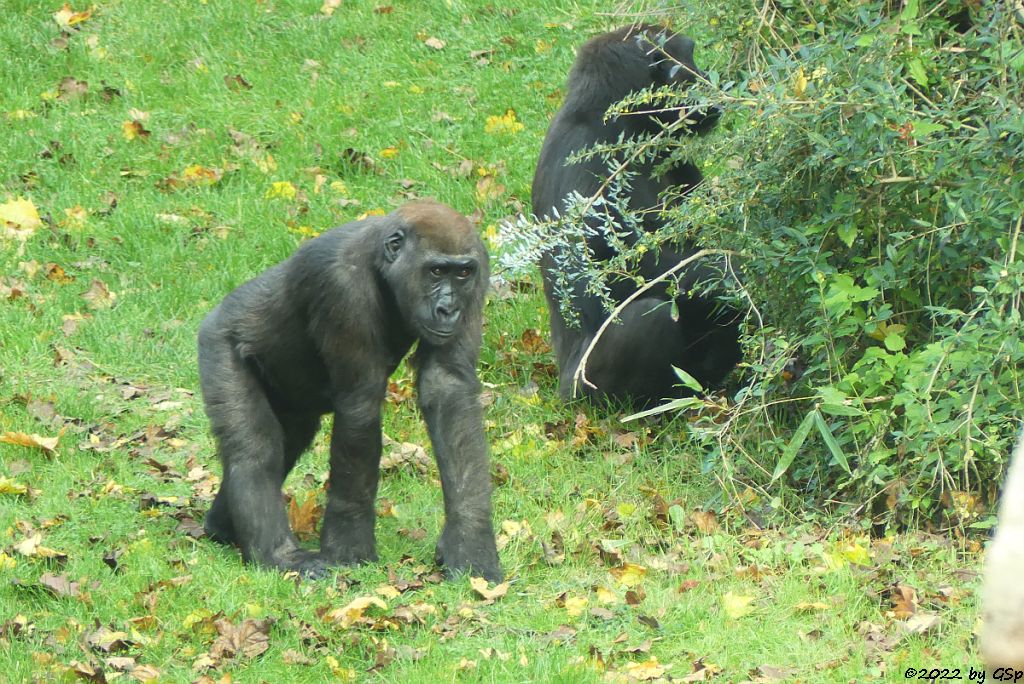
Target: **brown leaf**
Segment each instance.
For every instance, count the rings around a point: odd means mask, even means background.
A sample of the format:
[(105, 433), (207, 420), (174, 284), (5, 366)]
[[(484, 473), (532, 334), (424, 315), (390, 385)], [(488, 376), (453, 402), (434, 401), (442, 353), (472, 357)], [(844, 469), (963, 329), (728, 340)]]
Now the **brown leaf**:
[(317, 527), (323, 513), (323, 507), (317, 502), (317, 492), (308, 492), (303, 499), (301, 504), (297, 503), (299, 494), (290, 497), (287, 511), (289, 523), (294, 533), (302, 540), (314, 539), (317, 535)]
[(445, 46), (445, 42), (435, 37), (430, 37), (424, 40), (424, 45), (433, 49), (438, 50), (442, 50)]
[(690, 514), (690, 519), (701, 532), (705, 534), (712, 534), (718, 530), (719, 526), (716, 514), (712, 511), (695, 511)]
[(70, 76), (63, 78), (58, 86), (58, 100), (67, 102), (78, 99), (85, 96), (88, 92), (89, 87), (87, 81), (80, 81)]
[(51, 262), (46, 264), (43, 268), (43, 272), (46, 279), (62, 285), (74, 282), (75, 278), (67, 274), (63, 268), (59, 265)]
[(252, 85), (240, 74), (236, 74), (234, 75), (225, 75), (223, 79), (226, 86), (231, 90), (235, 92), (252, 89)]
[(106, 626), (100, 625), (97, 630), (85, 636), (87, 645), (93, 649), (105, 653), (110, 653), (125, 650), (135, 645), (130, 640), (127, 632), (112, 630)]
[(916, 613), (918, 601), (916, 590), (909, 586), (901, 584), (895, 584), (891, 590), (891, 598), (893, 606), (893, 616), (897, 619), (902, 620), (910, 617)]
[(45, 573), (39, 577), (39, 584), (57, 596), (65, 596), (76, 597), (81, 595), (81, 587), (79, 582), (70, 582), (65, 574), (57, 575), (53, 575), (49, 573)]
[(94, 279), (88, 291), (81, 295), (90, 307), (94, 309), (108, 308), (112, 306), (117, 294), (110, 291), (104, 282), (98, 279)]
[(270, 618), (259, 620), (248, 618), (238, 625), (234, 625), (225, 618), (217, 620), (214, 624), (220, 635), (211, 646), (209, 656), (215, 660), (226, 658), (240, 657), (249, 659), (260, 655), (269, 649), (269, 630), (274, 621)]

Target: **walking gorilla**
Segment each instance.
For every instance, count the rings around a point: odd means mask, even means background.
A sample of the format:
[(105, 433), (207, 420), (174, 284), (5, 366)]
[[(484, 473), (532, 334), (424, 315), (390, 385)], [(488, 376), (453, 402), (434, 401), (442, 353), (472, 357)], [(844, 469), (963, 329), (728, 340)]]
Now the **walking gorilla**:
[[(667, 287), (653, 288), (622, 310), (620, 322), (606, 328), (586, 363), (586, 377), (597, 389), (574, 382), (576, 368), (607, 314), (599, 298), (585, 291), (586, 283), (572, 273), (564, 273), (557, 248), (544, 254), (541, 265), (559, 371), (560, 393), (565, 400), (579, 394), (609, 397), (642, 407), (681, 393), (672, 366), (683, 368), (707, 388), (720, 383), (740, 358), (737, 315), (709, 298), (687, 293), (713, 273), (707, 266), (693, 266), (683, 273), (676, 302), (679, 319), (673, 320)], [(683, 89), (704, 75), (693, 62), (694, 41), (653, 25), (627, 26), (584, 43), (569, 74), (564, 104), (553, 119), (545, 139), (532, 185), (532, 210), (537, 217), (554, 217), (564, 212), (566, 199), (575, 193), (587, 198), (601, 191), (609, 172), (606, 162), (596, 157), (571, 164), (566, 160), (589, 147), (658, 132), (683, 115), (687, 121), (680, 134), (703, 134), (715, 127), (721, 112), (716, 108), (630, 113), (606, 120), (607, 109), (633, 92), (665, 86)], [(658, 176), (653, 169), (666, 162), (665, 154), (633, 164), (628, 207), (642, 214), (642, 231), (655, 232), (662, 224), (655, 209), (665, 201), (661, 196), (667, 188), (681, 188), (685, 194), (704, 179), (693, 163), (676, 162)], [(637, 264), (636, 273), (651, 280), (696, 251), (688, 245), (663, 246), (659, 254), (647, 253)], [(621, 278), (610, 281), (611, 299), (620, 304), (638, 289), (633, 278)], [(598, 261), (614, 256), (614, 249), (600, 233), (587, 236), (587, 244)], [(554, 283), (567, 274), (572, 285), (568, 303), (560, 303)], [(576, 314), (577, 321), (567, 319), (563, 306)], [(625, 237), (627, 244), (636, 243), (636, 235)]]
[[(484, 246), (467, 219), (446, 206), (428, 200), (409, 203), (389, 215), (350, 223), (305, 243), (293, 256), (231, 292), (203, 321), (199, 333), (199, 364), (202, 392), (223, 467), (223, 482), (204, 523), (207, 534), (216, 541), (240, 545), (244, 559), (264, 567), (293, 570), (315, 578), (332, 566), (375, 560), (374, 509), (381, 449), (381, 408), (389, 377), (416, 340), (417, 394), (440, 470), (446, 518), (436, 557), (451, 573), (469, 570), (496, 582), (502, 577), (492, 528), (488, 458), (475, 368), (481, 342), (482, 308), (488, 281), (488, 259)], [(330, 451), (330, 479), (319, 554), (301, 549), (289, 526), (281, 494), (282, 482), (319, 429), (322, 414), (334, 412)]]

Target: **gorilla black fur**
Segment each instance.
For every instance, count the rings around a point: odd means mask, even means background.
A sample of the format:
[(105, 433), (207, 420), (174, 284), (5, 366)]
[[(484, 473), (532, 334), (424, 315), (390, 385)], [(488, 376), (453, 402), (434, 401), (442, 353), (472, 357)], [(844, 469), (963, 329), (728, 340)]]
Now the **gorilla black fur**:
[[(416, 341), (417, 393), (439, 467), (445, 506), (445, 525), (437, 546), (437, 557), (451, 573), (469, 570), (496, 582), (502, 577), (491, 521), (490, 476), (476, 368), (481, 339), (483, 301), (488, 282), (488, 258), (482, 242), (467, 219), (444, 205), (424, 200), (407, 204), (389, 215), (350, 223), (305, 243), (290, 258), (234, 290), (204, 319), (199, 331), (199, 366), (203, 396), (223, 467), (223, 482), (204, 523), (212, 539), (240, 546), (244, 559), (259, 565), (318, 577), (331, 566), (375, 560), (374, 509), (382, 444), (381, 409), (389, 377)], [(282, 482), (319, 430), (321, 415), (334, 412), (330, 451), (330, 481), (319, 552), (302, 550), (289, 526), (281, 494)]]
[[(642, 407), (681, 393), (672, 365), (687, 371), (706, 388), (719, 384), (740, 359), (738, 315), (707, 297), (687, 293), (711, 274), (709, 267), (693, 266), (682, 273), (680, 295), (675, 297), (679, 320), (673, 320), (667, 287), (653, 288), (623, 309), (620, 323), (607, 327), (586, 363), (586, 377), (597, 389), (573, 382), (578, 363), (607, 314), (599, 298), (587, 293), (577, 276), (567, 305), (579, 320), (567, 320), (555, 290), (560, 270), (558, 251), (548, 251), (541, 264), (559, 373), (560, 393), (565, 400), (582, 395), (611, 398)], [(566, 199), (575, 192), (588, 198), (600, 190), (608, 174), (608, 164), (597, 156), (571, 164), (568, 158), (595, 145), (656, 133), (681, 115), (674, 111), (627, 115), (605, 119), (607, 109), (628, 95), (650, 87), (670, 86), (681, 90), (704, 75), (693, 62), (694, 41), (653, 25), (623, 27), (584, 43), (569, 74), (564, 103), (549, 126), (533, 181), (532, 203), (535, 216), (550, 218), (564, 213)], [(678, 162), (658, 177), (653, 169), (666, 160), (663, 156), (633, 165), (629, 208), (639, 212), (661, 206), (665, 189), (675, 188), (687, 193), (704, 179), (694, 163)], [(663, 246), (658, 254), (648, 253), (637, 263), (637, 272), (646, 279), (655, 278), (694, 252), (690, 245)], [(682, 134), (704, 134), (714, 127), (721, 113), (716, 109), (688, 108)], [(609, 284), (614, 302), (621, 303), (638, 289), (631, 279), (615, 279)], [(615, 251), (600, 234), (586, 239), (597, 260), (608, 260)], [(642, 217), (642, 230), (652, 232), (662, 226), (657, 211), (647, 211)]]

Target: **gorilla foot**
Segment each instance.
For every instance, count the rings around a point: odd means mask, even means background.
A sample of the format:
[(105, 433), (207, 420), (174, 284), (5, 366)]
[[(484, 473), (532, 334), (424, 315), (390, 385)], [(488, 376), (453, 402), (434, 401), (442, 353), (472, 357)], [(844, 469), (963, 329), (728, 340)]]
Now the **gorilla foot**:
[(315, 580), (320, 579), (330, 574), (332, 569), (330, 564), (323, 559), (318, 553), (304, 550), (293, 550), (274, 559), (271, 563), (261, 564), (282, 572), (296, 572), (301, 578)]
[(503, 581), (503, 574), (497, 552), (493, 533), (489, 530), (473, 533), (453, 533), (447, 526), (437, 544), (435, 555), (435, 562), (444, 567), (445, 574), (449, 579), (467, 573), (472, 576), (481, 576), (494, 584)]
[(236, 533), (230, 519), (224, 519), (222, 516), (216, 515), (211, 511), (205, 518), (204, 523), (204, 531), (209, 539), (217, 543), (228, 545), (238, 545)]

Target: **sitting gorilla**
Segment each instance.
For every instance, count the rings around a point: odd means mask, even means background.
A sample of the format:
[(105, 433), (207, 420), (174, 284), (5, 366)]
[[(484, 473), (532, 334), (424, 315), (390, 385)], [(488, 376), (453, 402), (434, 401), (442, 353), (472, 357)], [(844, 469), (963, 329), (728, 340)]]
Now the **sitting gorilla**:
[[(543, 255), (541, 265), (559, 374), (560, 395), (566, 400), (580, 394), (613, 398), (635, 406), (648, 406), (664, 398), (683, 394), (672, 366), (685, 370), (706, 388), (720, 383), (740, 359), (738, 315), (708, 297), (691, 294), (691, 290), (712, 275), (709, 267), (695, 265), (683, 272), (676, 302), (678, 317), (674, 320), (667, 285), (650, 289), (624, 309), (618, 322), (606, 328), (586, 363), (586, 377), (597, 389), (574, 381), (577, 366), (607, 314), (599, 298), (585, 292), (586, 283), (560, 265), (556, 247)], [(713, 129), (720, 115), (718, 108), (631, 113), (605, 120), (607, 109), (633, 92), (665, 86), (684, 89), (704, 74), (693, 64), (694, 41), (653, 26), (629, 26), (594, 38), (583, 45), (569, 74), (564, 104), (553, 119), (545, 139), (532, 185), (532, 205), (535, 216), (553, 218), (564, 213), (567, 197), (575, 193), (587, 198), (601, 191), (608, 174), (608, 164), (597, 156), (571, 164), (570, 157), (597, 144), (613, 143), (643, 134), (655, 134), (682, 115), (687, 119), (682, 134), (703, 134)], [(653, 169), (665, 161), (664, 155), (631, 165), (629, 208), (641, 212), (661, 206), (661, 193), (672, 186), (686, 193), (702, 181), (702, 174), (693, 163), (679, 162), (657, 177)], [(635, 270), (647, 280), (656, 277), (696, 251), (689, 245), (663, 246), (659, 254), (645, 253)], [(618, 278), (609, 282), (612, 299), (620, 304), (638, 289), (633, 279)], [(587, 236), (587, 244), (599, 261), (612, 257), (615, 251), (600, 232)], [(655, 210), (642, 214), (642, 230), (653, 233), (662, 225)], [(572, 284), (569, 301), (561, 303), (554, 284), (568, 274)], [(635, 235), (624, 238), (629, 245), (637, 241)], [(563, 306), (576, 316), (567, 317)]]
[[(199, 369), (203, 396), (223, 467), (223, 482), (204, 523), (211, 539), (240, 546), (244, 559), (258, 565), (320, 577), (330, 566), (375, 560), (375, 502), (382, 445), (381, 410), (389, 378), (414, 343), (418, 401), (426, 422), (440, 472), (445, 508), (445, 522), (436, 553), (449, 572), (470, 571), (497, 582), (502, 577), (492, 528), (489, 467), (476, 369), (481, 340), (483, 298), (488, 284), (488, 256), (469, 220), (444, 205), (418, 200), (384, 217), (372, 217), (336, 228), (302, 245), (290, 258), (234, 290), (203, 320), (199, 333)], [(318, 432), (322, 414), (334, 412), (330, 451), (330, 482), (318, 553), (301, 549), (288, 523), (281, 492), (284, 479)]]

